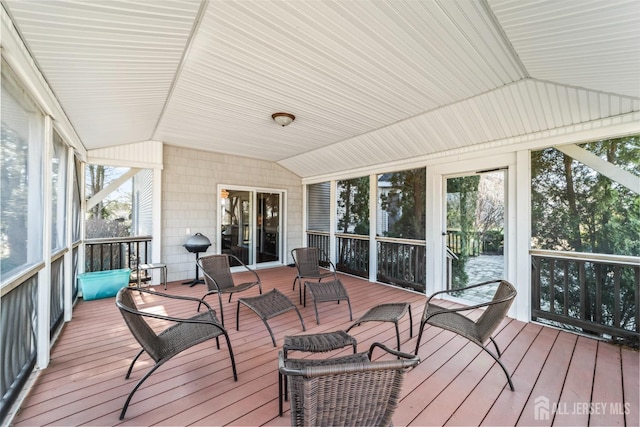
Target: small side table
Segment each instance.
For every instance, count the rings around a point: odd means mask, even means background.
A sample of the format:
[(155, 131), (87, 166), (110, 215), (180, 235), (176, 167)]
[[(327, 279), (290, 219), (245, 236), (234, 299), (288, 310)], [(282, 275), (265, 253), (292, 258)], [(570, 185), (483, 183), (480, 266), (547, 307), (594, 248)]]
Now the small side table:
[(400, 336), (398, 322), (408, 311), (409, 315), (410, 329), (410, 337), (413, 337), (413, 329), (411, 307), (409, 303), (389, 303), (378, 305), (370, 309), (352, 325), (345, 331), (347, 332), (352, 328), (368, 321), (393, 322), (395, 325), (397, 340), (397, 350), (400, 351)]
[(140, 290), (141, 282), (141, 272), (154, 269), (161, 269), (161, 282), (164, 286), (164, 290), (167, 290), (167, 268), (166, 264), (162, 263), (151, 263), (147, 264), (139, 264), (137, 270), (137, 286)]

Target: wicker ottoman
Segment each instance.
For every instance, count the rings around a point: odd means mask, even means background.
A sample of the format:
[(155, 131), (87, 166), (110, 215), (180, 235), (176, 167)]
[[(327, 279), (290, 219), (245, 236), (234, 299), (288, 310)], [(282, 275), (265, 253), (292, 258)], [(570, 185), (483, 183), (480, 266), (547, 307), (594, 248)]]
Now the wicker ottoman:
[(292, 310), (295, 310), (301, 322), (303, 331), (307, 330), (302, 317), (296, 306), (291, 302), (289, 298), (274, 288), (272, 291), (253, 297), (239, 298), (237, 303), (236, 324), (237, 330), (239, 330), (239, 320), (240, 304), (245, 305), (256, 313), (264, 323), (271, 337), (274, 347), (276, 347), (276, 342), (272, 331), (267, 321), (269, 319)]
[(345, 331), (347, 332), (354, 327), (368, 321), (393, 322), (395, 325), (397, 340), (397, 350), (400, 351), (400, 336), (398, 322), (408, 311), (410, 324), (410, 337), (413, 337), (413, 330), (411, 308), (410, 303), (389, 303), (378, 305), (370, 309), (360, 318)]
[[(356, 355), (357, 347), (357, 340), (343, 331), (335, 331), (326, 333), (302, 335), (285, 336), (283, 347), (283, 356), (286, 366), (296, 369), (308, 366), (319, 366), (334, 363), (345, 363), (357, 361), (368, 361), (365, 354)], [(341, 357), (325, 359), (287, 359), (288, 351), (298, 351), (315, 353), (332, 351), (352, 345), (354, 354)], [(286, 399), (287, 389), (286, 380), (279, 371), (279, 415), (282, 416), (283, 410), (283, 395)]]
[(349, 296), (344, 286), (340, 280), (337, 279), (333, 281), (317, 282), (305, 282), (304, 301), (304, 306), (306, 306), (306, 293), (307, 289), (311, 293), (313, 300), (317, 323), (319, 326), (319, 317), (317, 305), (318, 303), (336, 301), (334, 302), (346, 301), (348, 305), (350, 320), (351, 322), (353, 319)]

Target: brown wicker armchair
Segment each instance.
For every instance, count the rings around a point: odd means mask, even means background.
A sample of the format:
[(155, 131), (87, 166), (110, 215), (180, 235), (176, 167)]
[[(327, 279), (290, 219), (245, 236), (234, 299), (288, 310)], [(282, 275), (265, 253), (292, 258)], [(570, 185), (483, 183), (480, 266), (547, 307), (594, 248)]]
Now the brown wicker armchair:
[[(506, 376), (511, 390), (514, 390), (512, 379), (506, 368), (500, 360), (501, 353), (492, 335), (495, 330), (506, 316), (517, 293), (513, 285), (505, 280), (492, 280), (461, 288), (436, 292), (428, 298), (423, 313), (415, 353), (417, 355), (423, 330), (427, 324), (451, 331), (466, 338), (479, 346), (490, 355), (499, 364)], [(452, 309), (443, 308), (431, 302), (436, 295), (458, 292), (492, 284), (499, 284), (491, 300), (480, 304)], [(462, 314), (480, 308), (485, 308), (482, 314), (476, 321)], [(487, 340), (491, 340), (496, 350), (497, 356), (485, 346)]]
[[(233, 293), (242, 292), (258, 285), (260, 295), (262, 293), (261, 282), (257, 273), (248, 267), (238, 258), (233, 255), (227, 254), (221, 255), (211, 255), (199, 258), (197, 261), (198, 266), (203, 272), (205, 279), (205, 283), (208, 289), (207, 293), (201, 299), (202, 302), (209, 295), (214, 294), (218, 295), (222, 325), (224, 326), (224, 315), (221, 294), (229, 294), (229, 303), (231, 300)], [(230, 267), (232, 263), (243, 267), (243, 271), (250, 272), (253, 280), (235, 285)], [(199, 312), (200, 306), (197, 307)]]
[[(413, 355), (395, 351), (379, 343), (374, 343), (368, 352), (334, 359), (319, 359), (316, 364), (312, 359), (297, 360), (289, 359), (285, 361), (283, 352), (279, 352), (279, 372), (287, 378), (290, 398), (292, 426), (387, 426), (392, 424), (392, 418), (399, 400), (405, 372), (419, 363), (419, 358)], [(398, 358), (391, 360), (371, 361), (372, 352), (376, 346)]]
[[(297, 281), (299, 284), (299, 289), (300, 303), (303, 304), (303, 294), (306, 290), (306, 287), (303, 283), (303, 279), (317, 279), (318, 282), (325, 278), (330, 277), (335, 281), (337, 280), (336, 270), (333, 264), (319, 248), (313, 247), (304, 247), (292, 249), (291, 254), (297, 269), (297, 275), (293, 282), (293, 291)], [(323, 255), (324, 262), (329, 270), (320, 270), (321, 262), (320, 255)]]
[[(123, 419), (133, 395), (146, 379), (159, 367), (174, 356), (195, 345), (215, 337), (218, 350), (220, 349), (219, 336), (224, 335), (226, 340), (233, 372), (234, 381), (238, 381), (234, 357), (229, 336), (223, 326), (219, 323), (215, 313), (207, 303), (192, 297), (170, 295), (149, 290), (124, 287), (116, 294), (116, 304), (132, 334), (142, 348), (134, 358), (127, 372), (125, 379), (129, 378), (135, 363), (145, 351), (156, 363), (138, 382), (130, 393), (121, 411), (120, 419)], [(159, 298), (177, 299), (198, 302), (206, 306), (208, 310), (189, 318), (177, 318), (139, 310), (134, 299), (134, 292), (149, 294)], [(155, 332), (147, 322), (145, 318), (155, 318), (174, 323), (159, 333)]]

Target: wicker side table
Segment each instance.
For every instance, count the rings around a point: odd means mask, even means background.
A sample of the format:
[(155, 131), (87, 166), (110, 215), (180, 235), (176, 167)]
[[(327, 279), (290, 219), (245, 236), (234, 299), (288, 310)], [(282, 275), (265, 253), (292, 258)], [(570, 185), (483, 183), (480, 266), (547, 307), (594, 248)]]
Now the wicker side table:
[(239, 320), (240, 304), (245, 305), (257, 314), (264, 323), (271, 337), (274, 347), (276, 347), (276, 342), (272, 331), (267, 321), (269, 319), (292, 310), (295, 310), (302, 324), (303, 331), (307, 330), (302, 317), (296, 306), (292, 303), (290, 299), (276, 289), (271, 291), (254, 297), (239, 298), (237, 303), (236, 322), (236, 327), (239, 331)]
[[(356, 361), (369, 361), (365, 354), (357, 355), (357, 340), (343, 331), (334, 331), (325, 333), (301, 335), (285, 336), (283, 347), (283, 358), (287, 367), (297, 369), (312, 365), (313, 366), (327, 365), (333, 363), (346, 363)], [(287, 359), (288, 351), (298, 351), (314, 353), (332, 351), (348, 346), (353, 346), (353, 355), (326, 359)], [(287, 388), (286, 380), (279, 371), (279, 415), (282, 416), (283, 410), (283, 395), (286, 401)]]
[(410, 337), (413, 337), (413, 329), (411, 307), (409, 303), (389, 303), (378, 305), (370, 309), (347, 329), (346, 332), (362, 323), (370, 321), (389, 322), (393, 322), (395, 325), (397, 341), (397, 350), (400, 351), (400, 336), (398, 322), (408, 311), (409, 315), (410, 329)]

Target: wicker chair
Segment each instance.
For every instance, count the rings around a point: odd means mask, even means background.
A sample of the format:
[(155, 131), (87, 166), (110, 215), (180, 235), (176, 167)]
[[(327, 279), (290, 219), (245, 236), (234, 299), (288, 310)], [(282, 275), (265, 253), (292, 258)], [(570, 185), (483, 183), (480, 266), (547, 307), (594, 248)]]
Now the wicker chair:
[[(219, 323), (215, 313), (207, 303), (191, 297), (170, 295), (149, 290), (124, 287), (116, 294), (116, 304), (132, 334), (142, 348), (134, 358), (127, 372), (125, 379), (129, 378), (135, 363), (145, 351), (156, 363), (138, 382), (130, 393), (121, 411), (120, 419), (123, 419), (133, 395), (146, 379), (159, 367), (174, 356), (195, 345), (215, 337), (218, 350), (220, 349), (219, 336), (224, 335), (228, 347), (233, 373), (234, 381), (238, 381), (234, 357), (229, 336), (223, 326)], [(207, 311), (188, 318), (177, 318), (139, 310), (135, 302), (133, 292), (146, 293), (158, 298), (176, 299), (199, 302), (207, 307)], [(155, 332), (147, 322), (145, 318), (154, 318), (174, 323), (159, 333)]]
[[(203, 272), (208, 292), (202, 297), (201, 302), (209, 295), (214, 294), (218, 295), (222, 325), (224, 326), (224, 315), (221, 294), (229, 294), (229, 303), (231, 300), (233, 293), (242, 292), (258, 285), (260, 295), (262, 293), (261, 282), (257, 273), (248, 267), (238, 258), (233, 255), (227, 254), (220, 255), (211, 255), (199, 258), (197, 264)], [(236, 285), (233, 279), (230, 266), (234, 261), (236, 265), (242, 266), (243, 270), (251, 273), (253, 280)]]
[[(402, 385), (406, 371), (420, 363), (417, 356), (395, 351), (379, 343), (374, 343), (368, 352), (331, 359), (308, 360), (284, 359), (283, 351), (279, 352), (279, 372), (287, 378), (289, 389), (292, 426), (387, 426), (392, 424), (392, 417), (399, 401)], [(395, 360), (371, 361), (372, 353), (376, 346), (397, 357)]]
[[(293, 282), (293, 290), (295, 290), (296, 282), (299, 282), (299, 287), (300, 303), (303, 304), (303, 294), (306, 290), (306, 287), (303, 283), (303, 279), (316, 279), (319, 283), (323, 278), (331, 277), (333, 281), (337, 280), (336, 270), (334, 265), (320, 249), (315, 247), (304, 247), (302, 248), (296, 248), (291, 251), (291, 254), (297, 269), (297, 276)], [(322, 255), (324, 261), (329, 269), (325, 270), (320, 270), (320, 255)]]
[[(511, 390), (514, 391), (512, 379), (506, 368), (500, 360), (501, 353), (492, 335), (495, 330), (506, 316), (517, 293), (513, 285), (505, 280), (494, 280), (476, 284), (468, 287), (436, 292), (427, 299), (422, 318), (415, 353), (417, 355), (423, 330), (427, 324), (451, 331), (466, 338), (479, 346), (490, 355), (499, 364), (506, 376)], [(490, 301), (470, 306), (449, 309), (441, 307), (431, 302), (436, 295), (463, 291), (497, 283), (498, 285), (493, 297)], [(476, 321), (462, 314), (479, 308), (486, 309)], [(496, 355), (484, 345), (490, 339), (496, 350)]]

